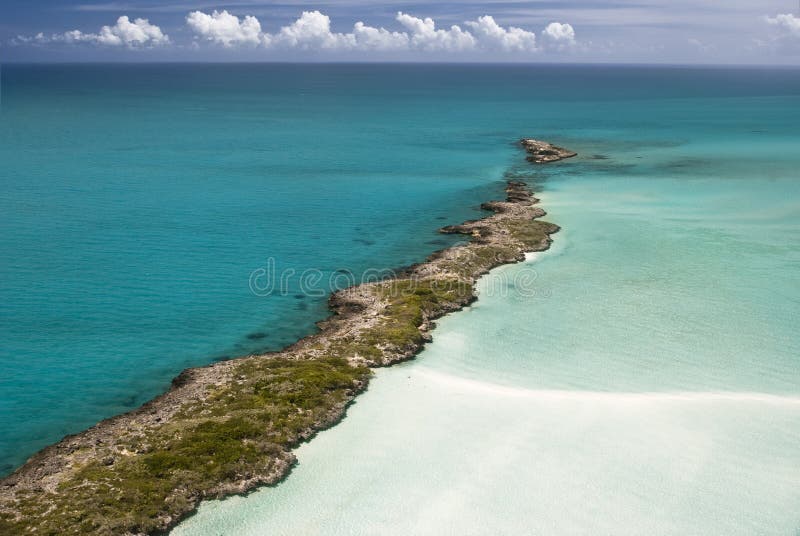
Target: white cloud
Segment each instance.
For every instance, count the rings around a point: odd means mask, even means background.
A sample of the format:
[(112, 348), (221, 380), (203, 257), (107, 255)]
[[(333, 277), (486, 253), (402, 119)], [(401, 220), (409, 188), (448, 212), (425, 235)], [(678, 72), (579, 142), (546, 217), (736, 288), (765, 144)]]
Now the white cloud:
[(137, 18), (132, 23), (127, 16), (120, 16), (115, 26), (103, 26), (95, 40), (101, 44), (116, 46), (122, 45), (132, 47), (147, 45), (161, 45), (169, 42), (169, 38), (161, 30), (158, 26), (149, 23), (148, 19)]
[(573, 46), (577, 43), (574, 29), (570, 24), (566, 23), (552, 22), (542, 31), (542, 41), (547, 48), (559, 50), (563, 50)]
[(535, 33), (511, 26), (506, 29), (497, 24), (493, 17), (488, 15), (479, 17), (476, 21), (469, 21), (465, 23), (467, 27), (471, 28), (480, 46), (490, 50), (499, 50), (511, 52), (533, 52), (537, 50), (536, 37)]
[(261, 44), (264, 38), (260, 23), (256, 17), (246, 15), (242, 20), (224, 10), (220, 12), (215, 10), (212, 14), (207, 14), (200, 11), (193, 11), (187, 15), (186, 22), (193, 31), (203, 38), (227, 47), (244, 44), (255, 45)]
[(800, 53), (800, 18), (791, 14), (779, 14), (773, 17), (766, 16), (762, 18), (770, 27), (771, 33), (763, 39), (756, 38), (753, 41), (758, 47), (779, 54), (796, 55)]
[[(195, 36), (190, 48), (198, 48), (205, 42), (226, 48), (243, 47), (258, 47), (267, 49), (309, 51), (416, 53), (427, 52), (438, 58), (442, 55), (475, 52), (522, 54), (539, 52), (536, 32), (512, 26), (503, 27), (491, 16), (485, 15), (464, 23), (464, 27), (456, 25), (439, 28), (431, 17), (422, 18), (401, 12), (396, 13), (395, 21), (401, 27), (399, 31), (368, 25), (361, 21), (355, 23), (350, 32), (339, 33), (332, 30), (330, 17), (319, 11), (304, 11), (299, 18), (273, 33), (263, 31), (261, 21), (253, 15), (237, 16), (226, 10), (207, 12), (196, 10), (186, 14), (185, 22)], [(146, 19), (138, 18), (132, 21), (126, 16), (120, 16), (115, 26), (103, 26), (98, 33), (87, 33), (77, 30), (46, 36), (39, 34), (34, 37), (19, 36), (12, 41), (17, 45), (54, 42), (71, 43), (90, 43), (109, 46), (135, 48), (162, 45), (170, 42), (169, 37)], [(541, 33), (547, 49), (556, 50), (575, 44), (575, 32), (569, 24), (552, 23)]]
[(68, 43), (74, 43), (94, 41), (98, 41), (99, 37), (99, 34), (84, 33), (79, 30), (73, 30), (62, 33), (64, 34), (56, 34), (51, 37), (51, 41), (62, 41)]
[(343, 49), (354, 48), (355, 42), (353, 34), (332, 33), (330, 26), (330, 18), (318, 11), (304, 11), (298, 19), (290, 25), (282, 27), (278, 33), (272, 36), (271, 43), (276, 46), (306, 50), (333, 49)]
[(62, 42), (70, 44), (87, 43), (116, 47), (138, 48), (164, 45), (170, 42), (168, 35), (164, 34), (158, 26), (152, 24), (146, 19), (138, 18), (132, 21), (126, 16), (120, 16), (114, 26), (103, 26), (98, 33), (85, 33), (79, 30), (73, 30), (48, 36), (40, 32), (33, 37), (18, 36), (15, 40), (17, 44)]
[(51, 39), (43, 34), (41, 31), (34, 36), (17, 35), (17, 36), (11, 39), (10, 44), (15, 46), (33, 44), (48, 43)]
[[(417, 51), (455, 53), (478, 50), (509, 52), (536, 52), (536, 33), (515, 27), (502, 28), (491, 16), (483, 16), (474, 21), (466, 22), (467, 30), (455, 25), (445, 28), (437, 28), (434, 19), (416, 17), (399, 11), (395, 18), (404, 31), (392, 31), (382, 27), (372, 27), (361, 21), (357, 22), (350, 33), (340, 33), (332, 31), (330, 17), (318, 11), (306, 11), (296, 20), (273, 34), (261, 32), (261, 25), (255, 17), (248, 16), (241, 20), (225, 11), (208, 14), (196, 11), (189, 14), (186, 21), (194, 32), (207, 40), (226, 46), (245, 44), (258, 44), (271, 48), (306, 50), (365, 51)], [(574, 42), (574, 32), (568, 24), (569, 29)], [(243, 31), (246, 23), (251, 31)]]
[(369, 26), (360, 21), (355, 24), (351, 33), (338, 33), (331, 30), (330, 17), (318, 11), (307, 11), (302, 13), (300, 17), (274, 34), (262, 32), (259, 20), (251, 15), (241, 19), (225, 11), (208, 14), (196, 10), (187, 16), (187, 24), (198, 35), (206, 40), (228, 47), (243, 45), (259, 45), (270, 48), (309, 50), (372, 50), (387, 51), (408, 49), (409, 39), (407, 34)]
[(796, 17), (792, 14), (779, 14), (774, 17), (766, 17), (765, 19), (767, 23), (777, 28), (778, 31), (784, 35), (791, 35), (800, 38), (800, 17)]
[(409, 36), (411, 48), (428, 51), (439, 51), (458, 52), (474, 49), (477, 41), (472, 34), (463, 30), (455, 24), (448, 29), (437, 29), (434, 20), (428, 17), (424, 19), (418, 18), (398, 11), (396, 19), (399, 23), (410, 32)]
[(393, 50), (406, 50), (409, 46), (409, 35), (403, 32), (394, 32), (381, 28), (370, 27), (359, 21), (354, 26), (353, 33), (355, 40), (357, 49), (368, 50), (386, 51)]

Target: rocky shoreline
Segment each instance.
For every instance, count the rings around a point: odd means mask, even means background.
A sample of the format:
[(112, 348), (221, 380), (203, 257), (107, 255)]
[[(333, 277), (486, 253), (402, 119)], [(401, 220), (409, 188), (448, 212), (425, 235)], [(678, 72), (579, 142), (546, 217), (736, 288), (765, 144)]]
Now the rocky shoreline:
[[(443, 228), (440, 232), (466, 235), (470, 241), (438, 252), (390, 279), (366, 283), (334, 293), (328, 302), (333, 315), (319, 324), (320, 332), (275, 353), (248, 356), (185, 371), (175, 378), (169, 391), (130, 413), (110, 418), (81, 433), (70, 436), (32, 456), (23, 466), (0, 482), (0, 534), (153, 534), (165, 532), (194, 510), (201, 500), (246, 492), (258, 486), (275, 484), (287, 475), (295, 461), (292, 448), (339, 421), (354, 398), (367, 387), (372, 367), (385, 366), (414, 357), (428, 340), (436, 319), (475, 301), (474, 285), (478, 277), (497, 266), (524, 260), (526, 252), (546, 250), (558, 226), (538, 220), (546, 214), (523, 182), (509, 181), (506, 200), (487, 202), (481, 207), (494, 213), (488, 217)], [(537, 164), (575, 156), (573, 152), (534, 140), (523, 140), (523, 145)]]

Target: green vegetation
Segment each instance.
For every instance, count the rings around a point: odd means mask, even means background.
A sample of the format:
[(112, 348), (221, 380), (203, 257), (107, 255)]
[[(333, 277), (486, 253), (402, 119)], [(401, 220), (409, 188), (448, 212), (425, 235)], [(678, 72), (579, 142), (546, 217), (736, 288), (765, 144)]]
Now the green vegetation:
[(506, 227), (507, 229), (515, 239), (519, 241), (524, 245), (526, 249), (534, 248), (539, 245), (542, 241), (547, 239), (549, 234), (556, 232), (559, 227), (550, 223), (538, 220), (530, 220), (523, 222), (516, 221)]
[(190, 510), (197, 497), (243, 479), (272, 474), (287, 457), (288, 450), (322, 423), (329, 424), (338, 411), (369, 378), (369, 368), (352, 366), (339, 356), (307, 361), (266, 357), (243, 360), (234, 370), (234, 380), (210, 393), (206, 400), (180, 409), (179, 415), (150, 435), (119, 438), (118, 446), (138, 455), (115, 455), (113, 460), (96, 460), (81, 468), (69, 479), (60, 483), (57, 493), (20, 495), (19, 511), (25, 516), (21, 521), (0, 514), (0, 534), (26, 534), (36, 524), (36, 535), (151, 533), (159, 527), (159, 520), (168, 517), (177, 518)]
[(416, 278), (384, 281), (371, 286), (385, 306), (383, 313), (373, 326), (344, 338), (331, 341), (328, 352), (347, 358), (359, 358), (369, 365), (374, 366), (389, 364), (394, 354), (413, 352), (425, 341), (419, 328), (426, 318), (436, 317), (463, 304), (472, 297), (472, 284), (464, 280), (453, 278)]
[(361, 334), (360, 338), (369, 345), (375, 347), (388, 347), (401, 352), (415, 350), (423, 341), (423, 335), (419, 329), (425, 318), (438, 316), (459, 306), (469, 300), (472, 295), (472, 285), (462, 280), (453, 278), (435, 279), (411, 279), (393, 280), (381, 284), (378, 290), (381, 297), (388, 302), (385, 316), (375, 326)]

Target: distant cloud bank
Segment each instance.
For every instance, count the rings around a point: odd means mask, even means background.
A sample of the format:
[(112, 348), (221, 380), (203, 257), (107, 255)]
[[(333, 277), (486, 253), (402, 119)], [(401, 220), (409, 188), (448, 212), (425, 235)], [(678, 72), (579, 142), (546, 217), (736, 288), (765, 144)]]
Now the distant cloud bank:
[(66, 7), (49, 0), (43, 8), (21, 4), (9, 12), (0, 27), (0, 49), (17, 47), (3, 54), (8, 61), (77, 60), (199, 61), (422, 61), (579, 62), (748, 64), (759, 63), (796, 65), (800, 54), (800, 14), (779, 0), (708, 2), (688, 0), (617, 0), (605, 2), (574, 0), (532, 2), (471, 0), (405, 3), (392, 0), (381, 2), (379, 10), (366, 0), (313, 3), (278, 0), (243, 0), (218, 4), (204, 0), (161, 2), (157, 0), (90, 0)]
[(103, 26), (98, 33), (85, 33), (79, 30), (73, 30), (58, 34), (53, 34), (49, 36), (40, 33), (33, 37), (18, 36), (15, 40), (19, 43), (47, 43), (51, 42), (74, 43), (88, 43), (107, 46), (122, 46), (130, 48), (165, 45), (170, 43), (169, 37), (157, 26), (152, 24), (146, 19), (138, 18), (132, 21), (126, 16), (120, 16), (114, 26)]
[[(227, 47), (248, 46), (281, 49), (365, 51), (415, 51), (462, 52), (479, 50), (509, 52), (535, 52), (539, 50), (536, 33), (512, 26), (503, 28), (490, 16), (483, 16), (473, 21), (467, 21), (463, 29), (457, 25), (439, 29), (432, 18), (421, 18), (401, 12), (397, 13), (395, 20), (402, 27), (402, 31), (394, 31), (381, 27), (372, 27), (361, 21), (355, 23), (352, 30), (347, 33), (333, 32), (330, 17), (318, 11), (306, 11), (296, 20), (273, 34), (262, 32), (260, 20), (252, 16), (238, 17), (225, 10), (209, 13), (194, 10), (186, 18), (187, 24), (200, 40)], [(562, 50), (575, 44), (575, 31), (570, 24), (552, 23), (542, 33), (543, 41)]]
[(800, 38), (800, 17), (796, 17), (792, 14), (779, 14), (774, 17), (766, 17), (766, 21), (771, 25), (779, 29), (780, 31), (788, 33)]
[(793, 55), (800, 53), (800, 17), (792, 14), (779, 14), (773, 17), (764, 17), (764, 19), (773, 31), (769, 39), (756, 41), (758, 44), (778, 52)]
[[(401, 12), (396, 13), (395, 20), (399, 26), (397, 30), (371, 26), (361, 21), (356, 22), (349, 32), (343, 33), (332, 31), (330, 17), (318, 11), (304, 11), (296, 20), (273, 33), (263, 31), (261, 23), (255, 16), (247, 15), (240, 17), (223, 10), (208, 13), (198, 10), (189, 13), (184, 20), (194, 37), (191, 45), (198, 47), (204, 44), (229, 49), (245, 47), (277, 50), (367, 52), (436, 52), (444, 53), (485, 52), (520, 54), (536, 53), (542, 51), (566, 51), (576, 45), (576, 32), (569, 23), (551, 22), (538, 36), (535, 32), (513, 26), (502, 27), (492, 16), (487, 15), (465, 22), (463, 28), (458, 25), (439, 27), (431, 17), (422, 18)], [(142, 18), (131, 21), (128, 16), (120, 16), (114, 26), (103, 26), (98, 33), (87, 33), (77, 30), (46, 36), (40, 33), (33, 37), (17, 36), (14, 44), (43, 43), (86, 43), (103, 46), (123, 46), (129, 48), (149, 48), (171, 44), (170, 38), (157, 26)]]

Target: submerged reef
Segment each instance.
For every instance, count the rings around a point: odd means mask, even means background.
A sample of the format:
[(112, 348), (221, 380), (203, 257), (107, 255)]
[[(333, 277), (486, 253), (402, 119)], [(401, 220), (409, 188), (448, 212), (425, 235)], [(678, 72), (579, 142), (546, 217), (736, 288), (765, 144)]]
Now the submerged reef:
[(156, 534), (167, 530), (193, 511), (203, 499), (244, 493), (258, 486), (277, 483), (288, 474), (296, 460), (291, 449), (342, 419), (349, 403), (368, 386), (372, 367), (385, 366), (414, 357), (429, 339), (434, 320), (476, 300), (474, 285), (478, 277), (499, 265), (523, 260), (526, 252), (546, 250), (558, 226), (537, 219), (546, 214), (523, 182), (509, 181), (506, 200), (487, 202), (481, 207), (494, 213), (488, 217), (441, 229), (442, 233), (465, 234), (466, 242), (434, 253), (424, 262), (407, 268), (393, 278), (370, 282), (333, 293), (328, 302), (333, 315), (318, 324), (320, 331), (278, 352), (239, 358), (185, 371), (175, 378), (169, 391), (133, 411), (103, 421), (81, 433), (70, 436), (32, 456), (23, 466), (0, 482), (0, 534), (75, 535)]

